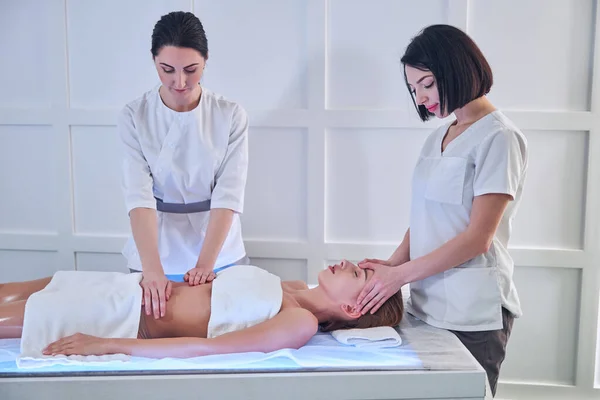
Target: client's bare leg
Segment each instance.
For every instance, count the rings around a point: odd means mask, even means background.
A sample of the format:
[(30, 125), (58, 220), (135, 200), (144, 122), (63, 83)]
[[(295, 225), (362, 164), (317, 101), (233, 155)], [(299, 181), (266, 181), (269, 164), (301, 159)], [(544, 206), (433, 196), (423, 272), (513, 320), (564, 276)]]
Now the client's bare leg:
[(0, 304), (0, 339), (13, 338), (21, 338), (26, 300), (9, 302), (11, 303)]
[(52, 278), (44, 278), (42, 279), (34, 280), (30, 281), (0, 284), (0, 305), (11, 302), (26, 300), (28, 299), (30, 295), (45, 288)]

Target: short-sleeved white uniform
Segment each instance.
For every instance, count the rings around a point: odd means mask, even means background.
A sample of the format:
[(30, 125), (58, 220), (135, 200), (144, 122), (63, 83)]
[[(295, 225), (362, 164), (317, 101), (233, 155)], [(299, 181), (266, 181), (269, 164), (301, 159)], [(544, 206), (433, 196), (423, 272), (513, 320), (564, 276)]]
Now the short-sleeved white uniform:
[[(235, 211), (230, 230), (215, 264), (215, 268), (230, 264), (244, 257), (246, 253), (243, 242), (239, 215), (243, 210), (248, 161), (248, 119), (245, 110), (237, 104), (203, 87), (199, 103), (196, 108), (188, 112), (177, 112), (167, 107), (160, 98), (158, 86), (126, 105), (119, 115), (118, 130), (124, 150), (123, 183), (127, 212), (137, 207), (156, 209), (156, 197), (167, 203), (194, 203), (211, 199), (211, 208), (226, 208)], [(157, 212), (158, 222), (158, 248), (165, 274), (183, 274), (196, 265), (206, 234), (210, 212), (182, 214)], [(131, 269), (142, 270), (141, 260), (131, 235), (123, 250)]]
[(422, 280), (410, 284), (411, 294), (406, 309), (413, 315), (436, 327), (461, 331), (482, 331), (502, 328), (502, 306), (518, 318), (522, 314), (520, 303), (513, 279), (514, 264), (507, 247), (511, 232), (512, 221), (519, 206), (527, 169), (527, 141), (521, 131), (500, 111), (494, 111), (477, 121), (447, 145), (442, 154), (441, 148), (443, 139), (451, 123), (445, 124), (434, 131), (426, 140), (414, 171), (412, 186), (412, 201), (410, 221), (410, 258), (414, 259), (426, 255), (467, 229), (474, 197), (491, 193), (509, 194), (513, 199), (508, 205), (488, 251), (456, 267)]

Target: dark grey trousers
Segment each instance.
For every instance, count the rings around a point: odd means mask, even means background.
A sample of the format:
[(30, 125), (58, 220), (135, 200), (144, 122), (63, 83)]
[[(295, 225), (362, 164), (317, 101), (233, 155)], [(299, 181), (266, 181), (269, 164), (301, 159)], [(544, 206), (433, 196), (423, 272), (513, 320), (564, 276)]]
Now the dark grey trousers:
[(503, 328), (498, 330), (472, 332), (456, 331), (452, 331), (467, 348), (480, 364), (485, 369), (492, 393), (492, 396), (495, 396), (501, 365), (505, 358), (507, 342), (511, 334), (514, 318), (510, 312), (502, 307), (502, 312)]

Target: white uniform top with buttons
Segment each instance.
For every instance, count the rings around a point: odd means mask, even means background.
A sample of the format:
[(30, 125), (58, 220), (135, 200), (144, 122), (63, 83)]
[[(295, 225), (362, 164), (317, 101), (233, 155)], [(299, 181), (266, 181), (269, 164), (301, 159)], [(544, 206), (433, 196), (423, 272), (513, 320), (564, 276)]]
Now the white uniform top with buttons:
[[(239, 215), (243, 210), (248, 161), (248, 120), (245, 109), (203, 87), (199, 103), (196, 108), (188, 112), (177, 112), (167, 107), (160, 98), (158, 86), (126, 105), (119, 115), (118, 130), (124, 148), (123, 183), (127, 212), (138, 207), (156, 209), (156, 197), (166, 203), (186, 204), (210, 200), (210, 208), (226, 208), (234, 211), (232, 226), (215, 263), (215, 268), (233, 263), (246, 256)], [(165, 274), (183, 274), (196, 265), (206, 234), (210, 212), (204, 212), (176, 214), (157, 211), (158, 225), (158, 249)], [(133, 238), (131, 235), (123, 250), (130, 269), (142, 270), (140, 258)]]
[(522, 313), (518, 296), (513, 280), (514, 263), (507, 249), (512, 227), (512, 221), (519, 206), (527, 168), (527, 141), (523, 134), (499, 111), (494, 111), (477, 121), (447, 145), (445, 151), (441, 151), (442, 141), (451, 123), (445, 124), (434, 131), (426, 140), (414, 171), (412, 186), (412, 201), (410, 221), (410, 258), (414, 259), (426, 255), (467, 229), (474, 197), (492, 193), (509, 194), (513, 199), (506, 208), (488, 251), (454, 268), (410, 284), (410, 298), (407, 303), (407, 311), (423, 321), (440, 328), (462, 331), (482, 331), (502, 328), (502, 306), (518, 318)]

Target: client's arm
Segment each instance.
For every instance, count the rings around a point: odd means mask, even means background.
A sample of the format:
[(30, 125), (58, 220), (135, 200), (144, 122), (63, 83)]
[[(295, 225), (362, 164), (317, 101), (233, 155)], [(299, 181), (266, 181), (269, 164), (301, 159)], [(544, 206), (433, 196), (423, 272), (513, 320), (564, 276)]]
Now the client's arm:
[(167, 357), (184, 358), (218, 354), (250, 352), (270, 352), (286, 348), (298, 348), (304, 345), (317, 332), (318, 324), (317, 319), (309, 311), (299, 308), (289, 308), (283, 310), (272, 319), (243, 330), (229, 333), (210, 339), (189, 337), (154, 339), (106, 339), (80, 334), (69, 336), (51, 344), (44, 350), (44, 354), (84, 355), (127, 354), (135, 356), (151, 358), (163, 358)]

